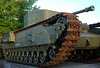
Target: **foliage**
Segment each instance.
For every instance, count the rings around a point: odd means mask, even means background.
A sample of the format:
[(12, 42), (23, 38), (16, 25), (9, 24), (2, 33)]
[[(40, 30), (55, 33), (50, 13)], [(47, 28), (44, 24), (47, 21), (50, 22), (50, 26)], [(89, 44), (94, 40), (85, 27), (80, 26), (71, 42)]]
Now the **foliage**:
[(36, 6), (36, 5), (32, 7), (32, 5), (36, 3), (37, 0), (0, 0), (0, 39), (2, 37), (1, 34), (6, 33), (10, 31), (15, 31), (19, 29), (23, 28), (24, 24), (24, 16), (25, 14), (33, 9), (37, 10), (40, 8)]

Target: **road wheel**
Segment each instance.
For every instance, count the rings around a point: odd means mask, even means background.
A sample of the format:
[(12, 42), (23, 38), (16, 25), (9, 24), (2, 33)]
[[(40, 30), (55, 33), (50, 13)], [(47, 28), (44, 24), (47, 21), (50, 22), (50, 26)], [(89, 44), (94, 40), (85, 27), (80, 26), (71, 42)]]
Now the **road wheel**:
[(23, 57), (21, 55), (20, 59), (21, 63), (23, 61)]
[(39, 57), (40, 63), (44, 63), (45, 62), (45, 58), (44, 53), (40, 53)]
[(56, 54), (54, 53), (56, 53), (53, 49), (50, 49), (49, 52), (49, 57), (52, 61), (53, 57), (54, 59)]
[(37, 64), (38, 62), (38, 58), (36, 54), (34, 54), (33, 59), (34, 64)]
[(19, 55), (17, 58), (17, 61), (19, 61)]
[(27, 62), (27, 56), (25, 54), (24, 58), (24, 62)]
[(30, 63), (32, 63), (32, 58), (30, 54), (28, 57), (29, 64)]

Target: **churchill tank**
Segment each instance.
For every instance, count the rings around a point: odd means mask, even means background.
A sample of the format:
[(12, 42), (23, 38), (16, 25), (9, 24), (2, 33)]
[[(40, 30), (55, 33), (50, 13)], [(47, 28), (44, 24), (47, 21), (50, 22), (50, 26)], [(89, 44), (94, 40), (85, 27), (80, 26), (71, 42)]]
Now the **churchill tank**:
[[(54, 65), (67, 61), (83, 61), (84, 59), (82, 60), (80, 59), (84, 56), (87, 58), (84, 58), (87, 60), (88, 55), (91, 55), (90, 50), (94, 53), (95, 53), (95, 50), (99, 50), (100, 44), (100, 37), (98, 34), (94, 34), (94, 32), (90, 31), (89, 33), (89, 30), (92, 30), (89, 25), (85, 24), (81, 24), (83, 23), (77, 18), (79, 16), (75, 15), (84, 12), (92, 11), (94, 10), (94, 6), (90, 6), (90, 7), (84, 9), (76, 12), (71, 13), (63, 12), (58, 12), (47, 10), (35, 10), (26, 14), (24, 17), (24, 28), (16, 31), (14, 32), (12, 31), (8, 33), (3, 34), (2, 43), (3, 51), (5, 54), (5, 58), (7, 61), (17, 63), (29, 65), (38, 66), (44, 67)], [(91, 58), (94, 59), (94, 57)], [(99, 52), (100, 52), (100, 51), (96, 51)], [(97, 54), (99, 54), (98, 52)], [(97, 42), (94, 42), (95, 41)]]

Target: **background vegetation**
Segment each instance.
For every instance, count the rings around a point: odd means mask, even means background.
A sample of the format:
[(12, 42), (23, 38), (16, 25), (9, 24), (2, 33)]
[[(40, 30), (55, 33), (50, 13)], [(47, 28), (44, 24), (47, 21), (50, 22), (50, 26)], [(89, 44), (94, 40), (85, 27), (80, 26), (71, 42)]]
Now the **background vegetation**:
[(24, 15), (28, 12), (29, 12), (34, 9), (35, 10), (37, 10), (41, 7), (37, 7), (37, 5), (32, 6), (34, 5), (32, 4), (34, 4), (39, 0), (0, 0), (0, 41), (2, 37), (3, 32), (4, 33), (6, 33), (11, 31), (15, 31), (24, 27)]

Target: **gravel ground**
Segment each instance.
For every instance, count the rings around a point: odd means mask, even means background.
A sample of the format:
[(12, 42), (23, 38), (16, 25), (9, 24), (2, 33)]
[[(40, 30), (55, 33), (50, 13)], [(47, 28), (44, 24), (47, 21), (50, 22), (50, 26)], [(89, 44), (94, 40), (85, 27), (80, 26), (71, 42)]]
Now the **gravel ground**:
[[(89, 64), (83, 63), (76, 63), (70, 62), (66, 62), (58, 65), (47, 67), (45, 68), (100, 68), (100, 63), (98, 62), (94, 62), (96, 63), (92, 62), (88, 63)], [(41, 68), (39, 67), (29, 66), (20, 64), (12, 63), (8, 62), (5, 60), (0, 60), (0, 68)]]

